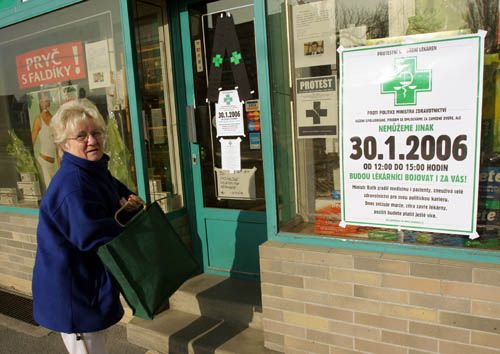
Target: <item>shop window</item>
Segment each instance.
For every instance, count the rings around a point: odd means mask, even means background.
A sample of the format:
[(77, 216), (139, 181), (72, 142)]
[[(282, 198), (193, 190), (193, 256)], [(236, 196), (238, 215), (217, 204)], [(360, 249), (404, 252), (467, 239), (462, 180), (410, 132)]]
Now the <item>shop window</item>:
[(181, 172), (179, 153), (178, 135), (173, 90), (172, 65), (170, 57), (171, 53), (165, 4), (161, 1), (136, 1), (134, 8), (139, 79), (141, 87), (142, 103), (142, 119), (147, 156), (150, 197), (151, 201), (158, 200), (163, 210), (167, 212), (181, 208), (183, 204)]
[(91, 0), (1, 29), (0, 34), (0, 163), (0, 204), (36, 208), (59, 165), (60, 157), (51, 138), (50, 121), (60, 105), (69, 100), (85, 97), (95, 103), (107, 124), (106, 152), (111, 158), (109, 168), (113, 175), (135, 192), (136, 184), (132, 152), (131, 127), (128, 106), (119, 2), (115, 0), (98, 1)]
[[(498, 85), (499, 79), (498, 1), (397, 0), (357, 1), (348, 0), (290, 1), (267, 0), (267, 17), (272, 100), (272, 114), (275, 148), (279, 230), (283, 232), (322, 237), (336, 237), (378, 241), (491, 249), (499, 249), (500, 177), (500, 144), (499, 136), (500, 116)], [(429, 38), (446, 38), (462, 34), (475, 33), (479, 30), (487, 31), (484, 50), (484, 66), (481, 145), (478, 195), (477, 232), (481, 237), (475, 240), (463, 235), (355, 226), (341, 227), (341, 200), (343, 193), (340, 176), (339, 105), (338, 79), (342, 73), (337, 50), (340, 46), (348, 48), (403, 42), (410, 36), (425, 35)], [(300, 82), (311, 78), (321, 78), (331, 83), (331, 92), (323, 92), (320, 101), (323, 106), (312, 109), (322, 122), (321, 127), (312, 129), (301, 113), (304, 109), (306, 98), (300, 92)], [(312, 112), (307, 119), (315, 120)]]

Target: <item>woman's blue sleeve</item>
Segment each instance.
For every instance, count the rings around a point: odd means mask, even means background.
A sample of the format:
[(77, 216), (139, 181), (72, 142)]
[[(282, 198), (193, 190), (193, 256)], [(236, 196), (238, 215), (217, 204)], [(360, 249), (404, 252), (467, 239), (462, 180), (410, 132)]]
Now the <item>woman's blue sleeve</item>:
[(110, 241), (121, 233), (124, 229), (114, 219), (109, 210), (100, 202), (94, 198), (82, 196), (80, 192), (74, 192), (67, 196), (57, 213), (58, 221), (64, 230), (64, 234), (67, 235), (68, 240), (81, 251), (89, 251)]

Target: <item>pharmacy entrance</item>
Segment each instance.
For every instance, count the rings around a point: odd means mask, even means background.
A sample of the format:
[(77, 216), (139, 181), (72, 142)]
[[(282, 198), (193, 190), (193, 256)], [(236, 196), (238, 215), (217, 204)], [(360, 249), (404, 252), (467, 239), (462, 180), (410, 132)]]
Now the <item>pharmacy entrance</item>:
[(259, 57), (256, 51), (256, 43), (253, 1), (187, 1), (179, 3), (178, 11), (182, 44), (185, 94), (187, 103), (186, 112), (187, 135), (194, 192), (194, 206), (196, 217), (196, 231), (201, 245), (205, 272), (220, 274), (257, 277), (259, 270), (258, 246), (267, 240), (266, 225), (264, 178), (259, 91)]

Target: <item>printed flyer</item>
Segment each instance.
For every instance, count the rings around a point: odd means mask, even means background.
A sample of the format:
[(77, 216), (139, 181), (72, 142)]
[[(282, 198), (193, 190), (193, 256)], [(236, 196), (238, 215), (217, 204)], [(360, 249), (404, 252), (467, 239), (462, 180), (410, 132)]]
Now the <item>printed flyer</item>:
[(101, 40), (101, 41), (90, 43), (86, 43), (85, 45), (87, 64), (87, 69), (89, 77), (89, 86), (90, 90), (107, 87), (111, 85), (111, 71), (109, 55), (108, 40)]
[(217, 137), (226, 136), (244, 136), (243, 109), (243, 104), (240, 102), (238, 92), (237, 90), (227, 90), (225, 91), (220, 91), (219, 96), (219, 101), (215, 104), (216, 112), (216, 121)]
[(336, 62), (336, 54), (335, 50), (336, 46), (335, 1), (331, 0), (326, 0), (317, 2), (296, 5), (292, 6), (293, 20), (294, 58), (296, 68), (324, 65), (334, 65)]
[(302, 78), (296, 80), (297, 133), (299, 139), (323, 137), (337, 137), (338, 116), (337, 107), (336, 75)]
[(219, 139), (221, 146), (221, 160), (222, 170), (231, 171), (241, 171), (241, 151), (240, 147), (241, 139), (239, 137), (235, 139), (227, 139), (221, 138)]
[(347, 224), (467, 235), (471, 238), (478, 237), (476, 230), (481, 116), (483, 53), (485, 32), (476, 34), (417, 42), (359, 48), (339, 49), (342, 70), (340, 74), (340, 139), (342, 191), (342, 223)]

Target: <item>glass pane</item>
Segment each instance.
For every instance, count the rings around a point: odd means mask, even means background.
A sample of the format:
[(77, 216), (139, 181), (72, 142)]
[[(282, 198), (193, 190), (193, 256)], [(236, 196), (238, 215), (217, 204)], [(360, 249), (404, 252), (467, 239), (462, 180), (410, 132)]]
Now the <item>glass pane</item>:
[[(275, 154), (279, 209), (279, 223), (281, 231), (331, 237), (337, 237), (449, 246), (500, 249), (499, 238), (500, 187), (496, 178), (500, 170), (500, 145), (498, 137), (499, 118), (498, 83), (498, 1), (494, 0), (472, 2), (465, 0), (454, 1), (436, 0), (379, 0), (370, 2), (345, 0), (295, 1), (282, 2), (275, 0), (267, 0), (268, 16), (269, 56), (271, 72), (273, 125), (276, 149)], [(341, 191), (339, 165), (339, 142), (337, 137), (317, 137), (304, 139), (297, 127), (297, 107), (296, 82), (302, 78), (339, 76), (341, 68), (337, 68), (338, 58), (334, 59), (330, 56), (327, 65), (321, 57), (325, 57), (329, 38), (334, 38), (334, 48), (370, 45), (402, 41), (407, 35), (424, 34), (443, 37), (475, 32), (479, 29), (487, 30), (485, 53), (481, 164), (478, 206), (478, 231), (482, 238), (471, 242), (467, 236), (410, 231), (399, 232), (395, 230), (350, 226), (343, 228), (339, 227)], [(299, 43), (293, 40), (298, 37), (294, 31), (294, 10), (305, 2), (333, 6), (335, 26), (318, 28), (325, 38), (318, 38), (313, 56), (313, 42)], [(318, 11), (309, 21), (314, 24), (324, 20), (324, 13)], [(307, 59), (301, 59), (297, 55), (299, 49)]]
[(111, 157), (109, 167), (111, 172), (131, 189), (135, 190), (135, 173), (131, 151), (130, 123), (125, 85), (126, 81), (119, 7), (118, 0), (99, 1), (95, 0), (72, 6), (0, 30), (0, 128), (0, 203), (28, 207), (36, 207), (42, 195), (59, 165), (59, 159), (50, 130), (51, 117), (63, 102), (77, 98), (87, 98), (96, 104), (106, 121), (108, 132), (106, 151)]
[[(260, 123), (260, 109), (258, 105), (257, 63), (255, 45), (255, 33), (253, 17), (253, 8), (251, 1), (242, 1), (240, 6), (231, 8), (221, 1), (205, 4), (194, 5), (189, 8), (191, 29), (193, 65), (195, 88), (197, 134), (201, 152), (201, 161), (204, 203), (205, 207), (212, 207), (251, 210), (265, 210), (263, 167), (261, 146)], [(234, 173), (222, 170), (222, 163), (221, 140), (217, 135), (215, 102), (207, 102), (207, 92), (209, 73), (214, 43), (214, 35), (220, 14), (229, 12), (234, 21), (236, 36), (241, 49), (241, 59), (245, 66), (250, 87), (253, 92), (252, 101), (246, 101), (243, 105), (243, 112), (244, 136), (238, 136), (241, 140), (240, 145), (241, 168), (243, 173), (248, 173), (249, 179), (243, 178), (238, 172)], [(237, 85), (235, 77), (231, 66), (230, 55), (226, 54), (221, 63), (222, 71), (222, 76), (219, 90), (234, 90)], [(234, 195), (228, 196), (224, 194), (228, 188), (242, 193), (240, 197)], [(235, 136), (223, 138), (238, 138)]]
[(149, 2), (136, 1), (135, 10), (136, 35), (138, 55), (139, 77), (142, 90), (143, 123), (145, 128), (145, 138), (147, 153), (150, 196), (151, 201), (158, 200), (164, 211), (168, 212), (182, 207), (182, 188), (178, 147), (177, 140), (177, 128), (173, 100), (169, 86), (172, 82), (169, 76), (168, 63), (169, 44), (167, 38), (164, 9), (160, 3), (156, 4)]

